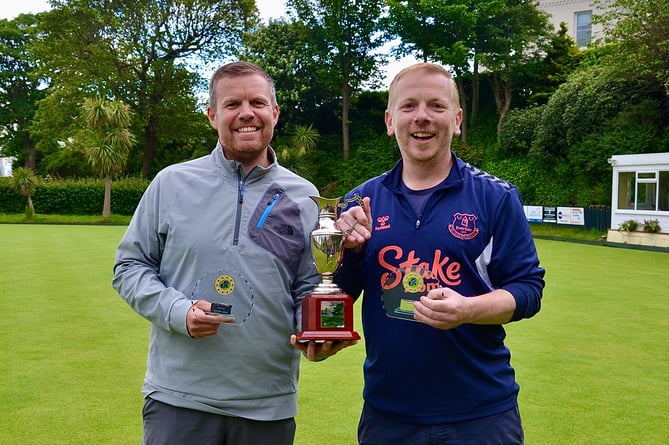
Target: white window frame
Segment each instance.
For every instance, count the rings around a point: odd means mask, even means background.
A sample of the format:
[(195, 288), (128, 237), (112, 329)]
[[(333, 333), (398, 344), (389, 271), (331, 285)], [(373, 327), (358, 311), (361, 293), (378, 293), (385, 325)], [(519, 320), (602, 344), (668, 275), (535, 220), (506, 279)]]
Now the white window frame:
[[(576, 43), (580, 48), (584, 48), (588, 45), (592, 38), (592, 10), (588, 10), (584, 11), (578, 11), (574, 13), (574, 39)], [(579, 20), (587, 17), (587, 24), (579, 24)]]
[[(652, 170), (648, 169), (638, 170), (625, 169), (617, 172), (616, 185), (616, 195), (615, 210), (622, 212), (631, 212), (658, 213), (666, 213), (668, 210), (660, 210), (660, 193), (665, 192), (660, 189), (660, 174), (668, 172), (663, 169), (658, 169)], [(633, 208), (620, 207), (620, 199), (624, 198), (626, 203), (629, 196), (625, 191), (621, 190), (621, 175), (634, 174), (634, 197)], [(653, 195), (651, 201), (639, 202), (640, 191), (641, 187), (647, 187), (648, 183), (654, 186), (651, 190)], [(642, 208), (641, 204), (650, 204), (650, 208)], [(649, 189), (643, 191), (644, 196), (647, 196)], [(625, 192), (626, 196), (621, 195)]]

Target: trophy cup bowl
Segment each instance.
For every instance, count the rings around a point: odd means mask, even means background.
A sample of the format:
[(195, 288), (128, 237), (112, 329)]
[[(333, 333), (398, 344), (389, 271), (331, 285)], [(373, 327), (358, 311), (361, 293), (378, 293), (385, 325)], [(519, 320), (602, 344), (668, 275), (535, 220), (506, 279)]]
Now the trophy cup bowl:
[(353, 330), (353, 301), (351, 297), (343, 292), (333, 281), (333, 276), (343, 261), (345, 233), (335, 227), (335, 222), (341, 210), (351, 202), (362, 203), (360, 196), (356, 195), (347, 201), (342, 198), (325, 198), (318, 196), (310, 196), (319, 206), (319, 221), (318, 228), (311, 233), (311, 248), (315, 266), (323, 281), (302, 301), (302, 330), (296, 334), (298, 341), (355, 340), (360, 339), (360, 335)]

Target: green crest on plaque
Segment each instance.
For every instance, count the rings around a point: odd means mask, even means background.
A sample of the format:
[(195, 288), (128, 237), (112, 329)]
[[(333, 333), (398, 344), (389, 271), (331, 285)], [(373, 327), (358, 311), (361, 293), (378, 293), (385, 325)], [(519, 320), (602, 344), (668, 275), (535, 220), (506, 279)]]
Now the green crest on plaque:
[(227, 274), (222, 274), (217, 277), (214, 284), (216, 291), (221, 295), (229, 295), (234, 291), (235, 287), (235, 281), (233, 277)]
[(405, 276), (403, 277), (402, 282), (404, 288), (406, 292), (413, 293), (420, 291), (422, 288), (424, 283), (422, 275), (418, 271), (414, 270), (411, 270), (406, 272)]

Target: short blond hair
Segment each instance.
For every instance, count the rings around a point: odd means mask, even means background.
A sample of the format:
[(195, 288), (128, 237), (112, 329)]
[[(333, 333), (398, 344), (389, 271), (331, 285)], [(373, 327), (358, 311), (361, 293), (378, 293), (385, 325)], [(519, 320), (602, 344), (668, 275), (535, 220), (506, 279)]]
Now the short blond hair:
[(388, 109), (390, 109), (392, 105), (393, 93), (397, 83), (408, 74), (418, 72), (429, 74), (435, 74), (442, 75), (448, 79), (449, 79), (451, 85), (450, 92), (450, 96), (454, 103), (460, 106), (460, 102), (458, 88), (449, 71), (442, 66), (437, 64), (425, 62), (421, 62), (408, 66), (397, 73), (391, 82), (389, 87), (388, 102)]

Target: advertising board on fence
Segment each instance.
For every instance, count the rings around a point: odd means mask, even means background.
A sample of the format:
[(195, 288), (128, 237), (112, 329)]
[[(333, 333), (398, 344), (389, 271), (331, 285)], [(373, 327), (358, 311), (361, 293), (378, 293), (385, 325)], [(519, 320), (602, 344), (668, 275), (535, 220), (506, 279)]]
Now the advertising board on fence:
[(524, 211), (528, 222), (535, 223), (552, 223), (574, 225), (585, 225), (585, 221), (584, 208), (580, 207), (566, 207), (544, 206), (524, 206)]
[(536, 206), (523, 206), (526, 218), (529, 223), (539, 223), (558, 224), (580, 226), (589, 229), (605, 230), (609, 228), (611, 223), (609, 207), (599, 207), (591, 206), (587, 208), (579, 207)]
[(546, 223), (557, 223), (557, 207), (553, 206), (544, 206), (543, 209), (543, 222)]
[(557, 207), (557, 224), (581, 225), (585, 225), (584, 208), (566, 207)]
[(524, 206), (525, 214), (528, 222), (542, 222), (543, 210), (543, 206)]

